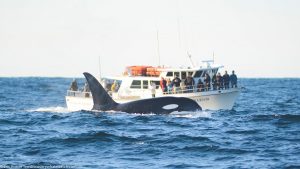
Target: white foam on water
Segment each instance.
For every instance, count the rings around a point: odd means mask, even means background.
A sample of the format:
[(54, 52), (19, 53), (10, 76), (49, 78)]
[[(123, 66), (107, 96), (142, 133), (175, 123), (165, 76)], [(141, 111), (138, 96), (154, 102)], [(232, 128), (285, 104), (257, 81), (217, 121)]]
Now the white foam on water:
[(177, 112), (173, 112), (169, 115), (176, 117), (189, 118), (211, 118), (211, 116), (213, 112), (211, 111), (194, 111), (196, 112), (185, 111), (179, 112), (175, 111)]
[(73, 112), (69, 110), (65, 107), (55, 106), (57, 107), (42, 107), (34, 109), (30, 109), (26, 111), (31, 112), (46, 112), (61, 113), (68, 113)]

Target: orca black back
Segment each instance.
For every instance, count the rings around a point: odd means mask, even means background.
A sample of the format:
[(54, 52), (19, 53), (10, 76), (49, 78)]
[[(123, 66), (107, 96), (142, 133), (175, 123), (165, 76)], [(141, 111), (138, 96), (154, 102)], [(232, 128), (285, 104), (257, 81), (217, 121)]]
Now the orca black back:
[(116, 107), (116, 110), (123, 111), (129, 113), (135, 113), (148, 114), (152, 113), (157, 114), (168, 114), (174, 112), (191, 111), (202, 110), (200, 106), (193, 100), (188, 98), (182, 97), (170, 97), (164, 96), (166, 97), (161, 97), (153, 98), (138, 100), (126, 103), (120, 104)]

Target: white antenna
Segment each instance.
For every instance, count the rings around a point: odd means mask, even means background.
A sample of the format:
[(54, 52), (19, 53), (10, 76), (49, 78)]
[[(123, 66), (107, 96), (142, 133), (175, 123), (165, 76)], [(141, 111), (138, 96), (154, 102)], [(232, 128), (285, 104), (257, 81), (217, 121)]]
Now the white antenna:
[(214, 58), (214, 50), (213, 53), (213, 64), (215, 59)]
[(99, 77), (101, 81), (101, 59), (99, 54), (98, 60), (99, 66), (98, 64), (99, 68)]
[(190, 53), (188, 51), (187, 54), (189, 58), (191, 64), (194, 69), (195, 66), (191, 57), (192, 57)]
[(179, 12), (180, 14), (179, 8), (179, 4), (178, 0), (176, 2), (177, 7), (176, 5), (177, 9), (177, 21), (178, 35), (179, 48), (181, 48), (181, 34), (180, 31), (181, 33), (180, 28), (181, 27), (180, 24)]
[(160, 55), (159, 42), (159, 32), (157, 29), (157, 48), (158, 62), (158, 66), (162, 65), (160, 63)]

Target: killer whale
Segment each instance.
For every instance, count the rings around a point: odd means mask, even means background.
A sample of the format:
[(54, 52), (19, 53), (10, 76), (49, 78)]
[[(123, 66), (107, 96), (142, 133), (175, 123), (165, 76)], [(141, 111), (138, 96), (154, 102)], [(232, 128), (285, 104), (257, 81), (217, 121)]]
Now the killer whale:
[(90, 73), (84, 72), (84, 75), (91, 91), (93, 99), (94, 104), (92, 110), (109, 111), (120, 111), (128, 113), (136, 113), (147, 114), (151, 113), (158, 114), (167, 114), (171, 113), (175, 111), (181, 112), (182, 111), (192, 111), (203, 110), (194, 100), (188, 98), (182, 97), (161, 97), (145, 99), (138, 100), (120, 104), (114, 101), (94, 76), (93, 77)]

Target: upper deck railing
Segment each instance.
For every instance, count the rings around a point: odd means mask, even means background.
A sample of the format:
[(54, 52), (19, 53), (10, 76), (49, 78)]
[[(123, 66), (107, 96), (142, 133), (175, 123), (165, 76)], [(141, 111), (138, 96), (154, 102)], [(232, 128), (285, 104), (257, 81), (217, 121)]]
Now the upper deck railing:
[[(220, 86), (216, 85), (204, 86), (206, 85), (201, 86), (197, 85), (192, 85), (194, 86), (184, 86), (168, 88), (164, 91), (162, 91), (163, 96), (164, 95), (173, 94), (194, 93), (204, 92), (215, 91), (220, 91), (227, 90), (235, 88), (239, 88), (236, 86)], [(92, 98), (92, 96), (91, 92), (75, 91), (67, 90), (67, 96), (79, 97), (84, 98)], [(158, 86), (157, 86), (156, 91), (163, 90)], [(112, 96), (112, 92), (111, 91), (107, 92)], [(150, 89), (146, 89), (149, 90), (150, 92)]]
[(192, 85), (188, 86), (183, 86), (168, 88), (163, 91), (163, 94), (172, 94), (189, 93), (195, 93), (202, 92), (215, 91), (230, 90), (228, 89), (238, 88), (238, 86), (237, 85), (233, 86), (229, 85), (225, 87), (226, 86), (210, 85), (211, 86), (205, 85), (201, 86), (197, 85)]

